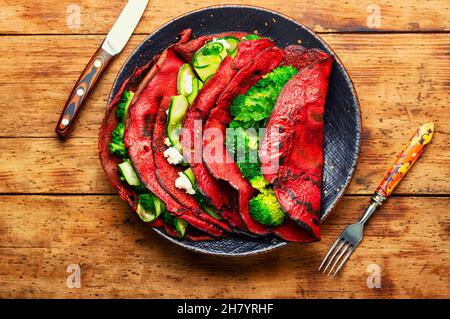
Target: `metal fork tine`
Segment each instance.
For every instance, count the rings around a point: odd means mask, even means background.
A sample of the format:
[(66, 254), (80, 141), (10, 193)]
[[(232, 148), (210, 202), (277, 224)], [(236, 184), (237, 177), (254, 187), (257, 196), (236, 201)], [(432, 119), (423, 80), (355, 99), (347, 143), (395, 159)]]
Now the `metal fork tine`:
[(354, 248), (352, 245), (351, 247), (347, 254), (344, 258), (339, 266), (334, 273), (332, 277), (333, 279), (339, 271), (347, 260), (354, 250)]
[(345, 240), (342, 241), (342, 242), (335, 251), (329, 260), (323, 272), (324, 274), (334, 259), (335, 257), (339, 252), (345, 243)]
[(320, 270), (327, 260), (329, 256), (330, 256), (334, 249), (342, 239), (343, 238), (339, 237), (338, 238), (331, 248), (330, 249), (324, 258), (318, 270)]
[(332, 267), (331, 268), (329, 274), (328, 272), (328, 277), (332, 272), (334, 268), (335, 268), (339, 261), (345, 253), (347, 250), (351, 245), (349, 242), (347, 246), (346, 244), (345, 247), (341, 252), (337, 258), (334, 262)]

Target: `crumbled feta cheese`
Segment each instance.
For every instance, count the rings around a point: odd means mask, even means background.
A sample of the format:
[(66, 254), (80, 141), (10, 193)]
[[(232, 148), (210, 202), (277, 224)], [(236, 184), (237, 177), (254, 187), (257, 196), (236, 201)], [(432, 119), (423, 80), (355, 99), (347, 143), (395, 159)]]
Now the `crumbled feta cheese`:
[(186, 193), (190, 195), (194, 195), (196, 193), (189, 179), (183, 172), (179, 172), (178, 174), (179, 176), (175, 181), (175, 185), (178, 189), (182, 189), (186, 191)]
[(182, 162), (183, 158), (182, 154), (175, 148), (173, 147), (169, 147), (168, 149), (163, 152), (164, 156), (170, 164), (175, 165), (179, 164)]
[(169, 139), (169, 138), (166, 137), (164, 141), (164, 144), (169, 147), (173, 145), (171, 143)]

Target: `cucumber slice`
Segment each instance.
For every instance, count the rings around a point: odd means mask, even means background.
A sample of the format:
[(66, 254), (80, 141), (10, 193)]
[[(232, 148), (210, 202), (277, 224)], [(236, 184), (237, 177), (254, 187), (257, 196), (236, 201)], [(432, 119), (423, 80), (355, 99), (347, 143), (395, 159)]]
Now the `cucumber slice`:
[(161, 215), (164, 211), (165, 213), (165, 204), (162, 200), (155, 196), (153, 196), (155, 207), (155, 212), (157, 217)]
[[(221, 217), (221, 216), (216, 213), (212, 207), (206, 204), (206, 200), (202, 194), (198, 193), (196, 197), (196, 199), (199, 203), (201, 207), (205, 210), (205, 212), (214, 218), (220, 221)], [(187, 168), (183, 173), (189, 180), (191, 183), (193, 188), (196, 189), (195, 186), (196, 184), (195, 179), (196, 181), (195, 176), (191, 168)]]
[(192, 93), (187, 96), (189, 104), (192, 104), (199, 92), (203, 86), (203, 82), (196, 78), (194, 78), (192, 82)]
[(141, 184), (139, 179), (135, 171), (130, 162), (126, 160), (122, 163), (117, 165), (120, 171), (129, 185), (134, 186), (138, 186)]
[(220, 42), (224, 45), (229, 56), (233, 57), (236, 55), (237, 51), (237, 45), (239, 44), (240, 40), (237, 38), (233, 36), (225, 36), (227, 37), (219, 38), (216, 40), (214, 41)]
[(212, 217), (217, 220), (221, 220), (222, 219), (221, 216), (216, 213), (213, 208), (207, 205), (203, 205), (202, 207), (205, 211), (208, 214)]
[(161, 200), (152, 194), (140, 194), (139, 199), (138, 205), (136, 211), (142, 221), (147, 222), (151, 222), (158, 218), (163, 211), (164, 205)]
[(166, 132), (167, 136), (173, 147), (174, 147), (181, 152), (182, 150), (182, 146), (180, 142), (180, 131), (182, 126), (182, 122), (185, 116), (187, 110), (189, 106), (188, 98), (182, 95), (172, 96), (168, 112), (168, 116), (166, 128)]
[(188, 224), (187, 222), (181, 219), (177, 218), (175, 218), (174, 221), (174, 225), (176, 230), (182, 239), (185, 235)]
[(195, 78), (196, 80), (196, 75), (193, 68), (189, 65), (191, 64), (185, 63), (187, 64), (182, 65), (179, 71), (178, 76), (178, 80), (177, 84), (178, 90), (178, 94), (188, 96), (192, 94), (193, 90), (193, 83)]
[(192, 60), (194, 68), (201, 67), (205, 65), (204, 60), (205, 62), (204, 58), (209, 57), (216, 56), (220, 57), (220, 61), (221, 60), (227, 55), (227, 52), (224, 46), (221, 42), (211, 41), (202, 46), (198, 51), (197, 51)]
[(187, 169), (182, 173), (189, 179), (190, 183), (191, 181), (192, 187), (196, 188), (195, 187), (195, 176), (191, 168), (189, 168)]
[(198, 57), (197, 63), (198, 61), (198, 66), (194, 66), (197, 73), (202, 81), (204, 82), (211, 76), (216, 73), (216, 72), (219, 67), (222, 60), (221, 56), (215, 55), (213, 56), (203, 56), (199, 58)]

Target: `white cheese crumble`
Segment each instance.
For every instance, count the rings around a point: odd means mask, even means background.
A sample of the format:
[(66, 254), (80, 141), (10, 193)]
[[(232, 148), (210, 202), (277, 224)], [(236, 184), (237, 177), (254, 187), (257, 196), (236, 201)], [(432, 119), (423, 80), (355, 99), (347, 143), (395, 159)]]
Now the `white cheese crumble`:
[(182, 189), (186, 191), (186, 193), (190, 195), (194, 195), (196, 193), (189, 179), (184, 173), (180, 172), (178, 173), (179, 177), (175, 180), (175, 185), (178, 189)]
[(169, 138), (166, 137), (164, 141), (164, 144), (169, 147), (173, 145), (171, 143), (169, 139)]
[(168, 149), (163, 152), (164, 156), (170, 164), (175, 165), (179, 164), (182, 162), (183, 158), (182, 154), (174, 147), (169, 147)]

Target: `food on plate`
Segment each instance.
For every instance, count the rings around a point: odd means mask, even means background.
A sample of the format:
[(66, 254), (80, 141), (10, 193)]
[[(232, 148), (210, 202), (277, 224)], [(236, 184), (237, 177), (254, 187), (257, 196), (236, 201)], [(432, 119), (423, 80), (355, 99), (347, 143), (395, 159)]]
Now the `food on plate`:
[(107, 109), (99, 135), (99, 152), (102, 165), (113, 186), (118, 189), (120, 197), (127, 202), (143, 221), (153, 227), (162, 227), (169, 236), (193, 240), (212, 240), (229, 236), (261, 236), (273, 234), (287, 241), (308, 242), (320, 239), (320, 204), (323, 158), (323, 114), (332, 57), (317, 49), (309, 49), (299, 46), (277, 47), (272, 40), (253, 34), (234, 32), (203, 36), (191, 40), (192, 30), (186, 30), (181, 33), (179, 41), (167, 48), (146, 65), (136, 70), (123, 84)]

